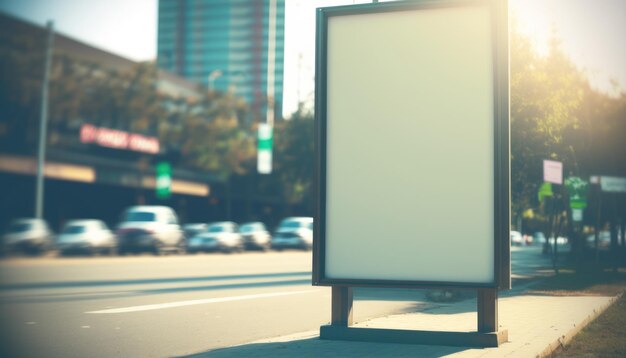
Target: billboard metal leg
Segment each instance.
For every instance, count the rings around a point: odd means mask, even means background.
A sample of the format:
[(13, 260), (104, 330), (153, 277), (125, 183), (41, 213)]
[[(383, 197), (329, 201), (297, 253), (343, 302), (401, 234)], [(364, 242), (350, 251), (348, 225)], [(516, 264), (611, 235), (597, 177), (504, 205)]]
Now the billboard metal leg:
[(332, 297), (331, 320), (331, 325), (347, 327), (353, 324), (352, 312), (353, 300), (352, 287), (336, 286), (332, 286)]
[(497, 347), (508, 340), (508, 332), (504, 330), (497, 331), (497, 291), (493, 289), (478, 289), (478, 307), (479, 327), (478, 332), (458, 332), (371, 328), (359, 327), (351, 327), (353, 323), (352, 316), (353, 293), (351, 287), (343, 287), (332, 286), (332, 295), (331, 324), (320, 326), (320, 339), (391, 343), (438, 345), (442, 345), (466, 347)]
[(484, 333), (491, 332), (498, 332), (497, 301), (497, 289), (479, 289), (477, 297), (478, 327), (478, 332)]

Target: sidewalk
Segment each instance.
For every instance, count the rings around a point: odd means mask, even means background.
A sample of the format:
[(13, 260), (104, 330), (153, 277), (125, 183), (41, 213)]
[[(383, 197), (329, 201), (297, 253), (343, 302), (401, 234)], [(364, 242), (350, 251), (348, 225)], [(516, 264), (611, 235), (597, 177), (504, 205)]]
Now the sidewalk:
[[(539, 357), (549, 355), (553, 350), (569, 341), (574, 335), (615, 301), (615, 297), (587, 296), (556, 296), (523, 294), (499, 299), (499, 321), (501, 328), (508, 330), (509, 341), (497, 348), (475, 349), (471, 348), (421, 345), (371, 343), (319, 340), (318, 330), (253, 342), (243, 345), (213, 350), (191, 356), (196, 357), (347, 357), (385, 357), (389, 356), (438, 357), (443, 356), (466, 357)], [(357, 323), (355, 327), (368, 327), (423, 330), (462, 331), (472, 331), (476, 329), (476, 301), (472, 299), (450, 305), (443, 305), (421, 312), (388, 316)], [(358, 311), (355, 317), (358, 321)]]

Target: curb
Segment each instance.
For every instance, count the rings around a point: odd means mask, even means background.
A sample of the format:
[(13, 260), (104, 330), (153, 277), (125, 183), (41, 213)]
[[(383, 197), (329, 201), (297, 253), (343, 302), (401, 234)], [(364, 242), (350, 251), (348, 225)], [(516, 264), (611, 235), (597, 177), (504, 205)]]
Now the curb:
[(620, 293), (610, 299), (608, 303), (598, 309), (594, 309), (594, 311), (581, 322), (579, 324), (575, 324), (573, 328), (564, 335), (560, 337), (556, 340), (550, 344), (540, 353), (535, 357), (540, 358), (551, 357), (554, 352), (562, 348), (570, 342), (574, 337), (577, 334), (584, 328), (593, 321), (622, 297), (623, 293)]

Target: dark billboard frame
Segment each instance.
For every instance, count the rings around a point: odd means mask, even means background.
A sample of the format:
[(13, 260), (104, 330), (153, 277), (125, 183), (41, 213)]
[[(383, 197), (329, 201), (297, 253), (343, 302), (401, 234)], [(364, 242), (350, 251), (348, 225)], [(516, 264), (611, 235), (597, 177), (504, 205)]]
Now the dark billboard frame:
[[(322, 286), (350, 287), (411, 288), (503, 289), (510, 289), (510, 163), (509, 104), (508, 10), (506, 1), (488, 0), (470, 0), (442, 1), (425, 0), (421, 1), (405, 1), (378, 3), (321, 8), (317, 10), (316, 50), (315, 125), (315, 163), (314, 192), (317, 200), (314, 214), (313, 285)], [(327, 64), (328, 22), (331, 17), (340, 16), (429, 9), (436, 9), (469, 6), (487, 6), (490, 10), (493, 69), (494, 131), (493, 135), (494, 161), (494, 201), (493, 205), (494, 221), (494, 273), (492, 282), (461, 282), (333, 278), (326, 277), (326, 190), (327, 168)]]

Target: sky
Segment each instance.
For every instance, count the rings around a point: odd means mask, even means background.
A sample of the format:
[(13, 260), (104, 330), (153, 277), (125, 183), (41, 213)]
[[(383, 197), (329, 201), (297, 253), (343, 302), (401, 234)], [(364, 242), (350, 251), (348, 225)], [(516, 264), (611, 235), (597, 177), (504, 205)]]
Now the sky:
[[(519, 31), (530, 38), (539, 54), (546, 54), (549, 36), (554, 32), (561, 38), (563, 49), (576, 65), (586, 73), (593, 87), (614, 96), (626, 90), (626, 0), (510, 0), (510, 15), (515, 17)], [(0, 0), (0, 10), (31, 22), (44, 25), (48, 19), (54, 21), (56, 31), (95, 46), (134, 60), (151, 60), (156, 57), (157, 29), (157, 0)], [(296, 110), (298, 102), (306, 102), (310, 108), (313, 98), (315, 15), (315, 7), (371, 2), (347, 0), (286, 0), (285, 40), (284, 114), (288, 115)]]

